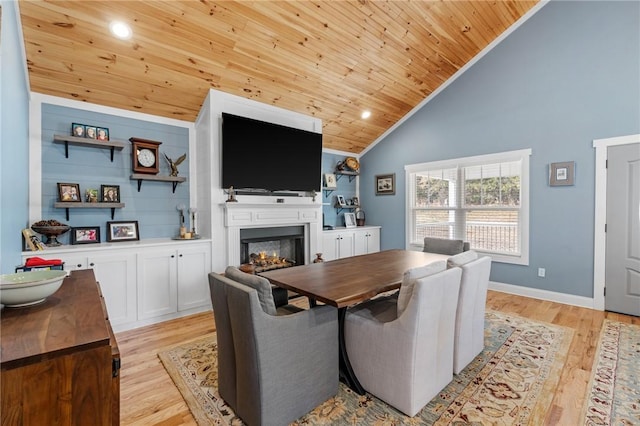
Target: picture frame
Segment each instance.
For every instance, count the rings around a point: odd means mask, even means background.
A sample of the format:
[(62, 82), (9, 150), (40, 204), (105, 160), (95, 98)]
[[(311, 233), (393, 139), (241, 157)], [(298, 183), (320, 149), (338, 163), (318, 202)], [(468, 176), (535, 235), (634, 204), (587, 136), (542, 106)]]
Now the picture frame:
[(138, 221), (110, 221), (106, 223), (107, 231), (107, 242), (135, 241), (139, 241), (139, 234)]
[(59, 201), (64, 202), (82, 202), (82, 199), (79, 184), (75, 183), (57, 183)]
[(72, 227), (70, 231), (71, 233), (71, 245), (84, 244), (91, 244), (100, 243), (100, 226), (92, 226), (90, 227)]
[(109, 141), (109, 129), (107, 128), (101, 127), (97, 127), (96, 130), (96, 139), (99, 140), (105, 141)]
[(375, 195), (395, 195), (395, 173), (390, 174), (383, 174), (375, 176), (375, 186), (376, 190)]
[(90, 188), (85, 190), (85, 202), (89, 202), (93, 203), (98, 202), (99, 198), (98, 190), (94, 188)]
[(359, 206), (359, 198), (357, 197), (352, 197), (351, 202), (352, 200), (352, 205), (355, 206)]
[(574, 185), (575, 169), (575, 161), (570, 161), (568, 162), (562, 162), (550, 163), (549, 170), (549, 186), (570, 186)]
[(356, 222), (355, 213), (345, 213), (344, 215), (345, 227), (348, 228), (352, 228), (356, 227)]
[(336, 198), (336, 204), (341, 207), (343, 207), (347, 206), (346, 200), (345, 199), (343, 195), (337, 195)]
[(119, 185), (101, 185), (100, 195), (101, 202), (109, 202), (120, 203), (120, 189)]
[(85, 137), (86, 131), (86, 127), (84, 124), (78, 123), (72, 123), (71, 128), (71, 135), (77, 137)]
[(325, 174), (324, 175), (324, 185), (325, 189), (336, 189), (337, 187), (337, 182), (336, 175), (333, 173), (327, 173)]
[(91, 139), (97, 139), (97, 128), (94, 126), (85, 125), (85, 137)]

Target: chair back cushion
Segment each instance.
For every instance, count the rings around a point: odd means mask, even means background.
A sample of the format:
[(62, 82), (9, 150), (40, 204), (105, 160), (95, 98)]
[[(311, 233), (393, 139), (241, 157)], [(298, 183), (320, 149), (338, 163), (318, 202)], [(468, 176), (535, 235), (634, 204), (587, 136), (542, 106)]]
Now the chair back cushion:
[(425, 237), (424, 240), (424, 246), (423, 251), (426, 252), (436, 253), (448, 255), (453, 255), (461, 253), (464, 251), (464, 240), (457, 240), (441, 238)]
[(473, 250), (468, 250), (470, 251), (463, 252), (459, 254), (452, 256), (447, 259), (447, 267), (450, 268), (463, 265), (476, 260), (478, 256), (477, 252)]
[(406, 308), (412, 295), (416, 280), (446, 270), (447, 264), (445, 260), (439, 260), (426, 265), (409, 269), (410, 270), (405, 271), (398, 296), (397, 307), (397, 315), (399, 318)]
[(276, 315), (277, 311), (275, 305), (272, 292), (272, 287), (270, 283), (266, 278), (246, 273), (241, 271), (237, 268), (232, 266), (228, 266), (225, 271), (225, 276), (232, 280), (252, 288), (257, 291), (260, 304), (264, 312), (270, 315)]

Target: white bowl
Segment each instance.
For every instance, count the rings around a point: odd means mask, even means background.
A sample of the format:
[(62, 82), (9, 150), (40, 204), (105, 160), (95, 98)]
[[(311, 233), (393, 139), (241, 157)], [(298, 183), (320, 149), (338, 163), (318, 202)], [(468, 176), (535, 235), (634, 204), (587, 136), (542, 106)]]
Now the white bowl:
[(1, 275), (0, 284), (0, 303), (8, 307), (19, 307), (28, 306), (43, 302), (46, 298), (56, 292), (60, 287), (66, 275), (66, 271), (58, 270), (43, 270)]

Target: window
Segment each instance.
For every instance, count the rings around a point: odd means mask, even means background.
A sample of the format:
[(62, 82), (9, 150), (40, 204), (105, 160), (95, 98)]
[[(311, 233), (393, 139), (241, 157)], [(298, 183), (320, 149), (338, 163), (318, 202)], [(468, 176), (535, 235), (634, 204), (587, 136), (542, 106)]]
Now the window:
[(422, 249), (424, 237), (462, 239), (470, 243), (472, 249), (491, 256), (495, 261), (528, 265), (529, 203), (529, 160), (531, 149), (411, 165), (405, 167), (407, 183), (407, 244), (409, 249)]

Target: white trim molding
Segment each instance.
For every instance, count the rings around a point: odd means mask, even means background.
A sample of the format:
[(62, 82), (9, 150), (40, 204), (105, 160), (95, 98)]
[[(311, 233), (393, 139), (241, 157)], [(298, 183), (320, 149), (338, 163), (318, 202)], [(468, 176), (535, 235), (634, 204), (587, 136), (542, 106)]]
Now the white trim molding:
[(490, 290), (542, 300), (587, 308), (593, 308), (593, 299), (588, 297), (573, 295), (528, 287), (490, 281), (489, 286)]
[(607, 173), (606, 164), (608, 147), (613, 146), (640, 143), (640, 134), (593, 140), (593, 146), (595, 150), (595, 205), (594, 228), (594, 267), (593, 290), (593, 308), (602, 311), (605, 309), (605, 298), (604, 294), (605, 284), (605, 260), (606, 234), (605, 230), (606, 220), (607, 184)]

